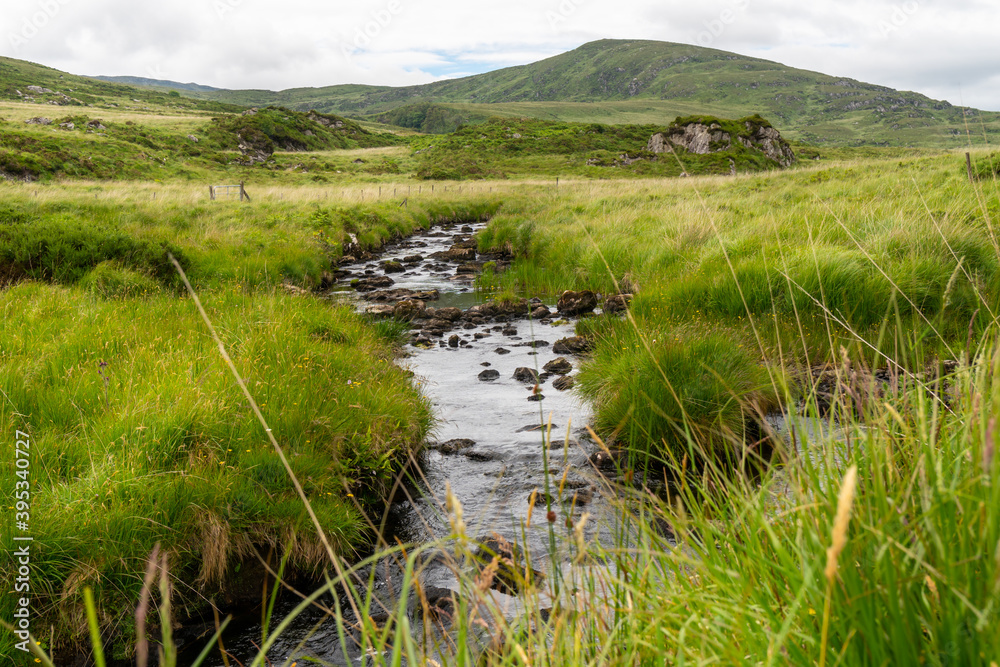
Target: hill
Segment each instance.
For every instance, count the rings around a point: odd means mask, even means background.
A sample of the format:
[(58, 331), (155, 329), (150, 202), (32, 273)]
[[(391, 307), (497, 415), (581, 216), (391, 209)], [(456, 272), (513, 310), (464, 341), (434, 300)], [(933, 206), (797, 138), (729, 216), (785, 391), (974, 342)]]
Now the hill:
[[(493, 115), (529, 116), (558, 120), (644, 124), (684, 115), (706, 113), (724, 117), (740, 117), (758, 113), (770, 119), (791, 139), (842, 145), (900, 145), (954, 147), (965, 145), (967, 121), (976, 135), (1000, 133), (1000, 114), (961, 108), (915, 93), (789, 67), (772, 61), (691, 45), (645, 40), (599, 40), (543, 61), (458, 79), (404, 87), (353, 85), (290, 89), (278, 92), (258, 90), (230, 90), (185, 93), (196, 97), (244, 105), (280, 104), (289, 108), (379, 118), (405, 125), (408, 117), (420, 119), (415, 128), (443, 132), (454, 130), (461, 122), (477, 121)], [(431, 113), (446, 121), (425, 125), (428, 103), (442, 105)]]
[(156, 88), (160, 88), (168, 90), (186, 90), (200, 92), (209, 92), (221, 90), (220, 88), (198, 84), (193, 82), (183, 83), (167, 80), (153, 79), (144, 77), (124, 76), (96, 76), (95, 79), (132, 86), (139, 86)]
[(71, 74), (38, 64), (0, 56), (0, 100), (72, 107), (93, 107), (109, 109), (126, 109), (138, 111), (209, 112), (242, 112), (242, 107), (213, 100), (189, 98), (144, 86), (140, 87)]

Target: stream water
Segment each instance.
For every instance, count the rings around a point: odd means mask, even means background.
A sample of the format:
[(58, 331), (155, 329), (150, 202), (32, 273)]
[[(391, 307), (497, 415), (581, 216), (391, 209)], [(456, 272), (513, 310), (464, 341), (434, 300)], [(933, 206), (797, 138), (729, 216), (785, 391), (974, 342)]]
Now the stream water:
[[(563, 480), (564, 498), (576, 501), (555, 503), (553, 509), (558, 511), (557, 532), (567, 534), (566, 519), (590, 513), (588, 539), (610, 538), (614, 517), (588, 459), (598, 448), (587, 438), (588, 406), (571, 390), (558, 390), (551, 384), (558, 376), (575, 374), (580, 358), (552, 350), (557, 340), (574, 336), (574, 321), (557, 320), (555, 303), (548, 303), (553, 317), (533, 320), (525, 316), (503, 316), (477, 325), (460, 319), (452, 329), (417, 346), (409, 344), (398, 364), (414, 372), (414, 380), (432, 403), (437, 420), (429, 448), (421, 457), (422, 482), (409, 490), (409, 498), (390, 506), (385, 541), (422, 545), (450, 534), (444, 502), (447, 487), (461, 503), (470, 538), (498, 535), (527, 549), (533, 568), (543, 573), (548, 569), (550, 537), (544, 501), (538, 502), (530, 528), (525, 528), (532, 491), (545, 489), (545, 454), (556, 484)], [(348, 273), (341, 282), (372, 279), (386, 283), (383, 262), (400, 260), (406, 271), (391, 274), (391, 290), (438, 291), (438, 299), (426, 302), (426, 307), (468, 309), (485, 301), (471, 286), (472, 273), (456, 273), (462, 262), (431, 255), (445, 253), (483, 225), (438, 227), (386, 247), (377, 259), (340, 267)], [(344, 651), (332, 621), (320, 611), (311, 609), (300, 615), (267, 653), (273, 664), (282, 664), (289, 658), (317, 659), (334, 664), (359, 664), (365, 660), (355, 649)], [(238, 629), (226, 633), (226, 645), (232, 656), (243, 662), (255, 655), (262, 636), (258, 614), (240, 621)], [(420, 584), (427, 590), (458, 588), (453, 566), (444, 559), (430, 559), (420, 570)], [(400, 569), (387, 561), (375, 567), (375, 592), (387, 608), (396, 608)], [(353, 300), (360, 310), (370, 309), (380, 290), (361, 294), (348, 289), (339, 297)], [(536, 391), (533, 384), (513, 377), (520, 367), (540, 373), (541, 400), (529, 400)], [(272, 629), (299, 601), (284, 593), (271, 622)], [(574, 369), (549, 375), (543, 367), (562, 356)], [(552, 443), (546, 451), (541, 426), (552, 424)], [(204, 665), (223, 665), (217, 651)], [(482, 371), (497, 371), (495, 379), (480, 379)], [(509, 599), (511, 615), (517, 612), (517, 599)]]

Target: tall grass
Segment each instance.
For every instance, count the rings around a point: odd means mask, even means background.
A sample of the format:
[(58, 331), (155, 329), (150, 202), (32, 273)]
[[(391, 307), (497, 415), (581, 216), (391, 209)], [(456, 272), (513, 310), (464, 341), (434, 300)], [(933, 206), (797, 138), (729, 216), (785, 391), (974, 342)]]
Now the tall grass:
[[(526, 557), (544, 576), (477, 553), (456, 499), (440, 509), (451, 516), (451, 533), (424, 545), (390, 545), (332, 579), (296, 611), (336, 588), (330, 619), (346, 660), (378, 664), (773, 664), (992, 664), (1000, 654), (1000, 505), (995, 416), (1000, 410), (996, 272), (1000, 257), (991, 240), (997, 205), (994, 192), (969, 191), (943, 157), (899, 166), (916, 184), (895, 191), (894, 165), (877, 163), (778, 176), (697, 181), (706, 205), (697, 204), (690, 184), (590, 186), (506, 202), (481, 242), (481, 247), (509, 247), (521, 259), (496, 281), (506, 289), (593, 287), (608, 292), (625, 285), (638, 293), (628, 320), (583, 319), (579, 332), (598, 338), (594, 358), (580, 374), (584, 392), (596, 399), (601, 433), (656, 456), (673, 474), (666, 493), (596, 477), (605, 494), (619, 496), (617, 515), (602, 533), (579, 510), (558, 502), (525, 518), (551, 532), (551, 551)], [(94, 461), (81, 445), (74, 458), (79, 469), (107, 468), (129, 439), (118, 425), (99, 439), (86, 434), (113, 405), (100, 380), (54, 362), (63, 352), (37, 354), (30, 378), (72, 377), (89, 412), (84, 421), (46, 392), (59, 433), (106, 444)], [(253, 369), (247, 383), (278, 433), (295, 433), (306, 421), (294, 419), (300, 383), (275, 393), (265, 378), (290, 367), (283, 336)], [(780, 403), (787, 407), (786, 430), (770, 434), (777, 464), (752, 477), (705, 452), (729, 449), (746, 454), (746, 419)], [(444, 548), (458, 584), (453, 613), (442, 614), (421, 594), (420, 573), (427, 554)], [(201, 396), (198, 380), (217, 365), (205, 340), (193, 340), (182, 354), (202, 361), (175, 384), (174, 396)], [(402, 564), (398, 603), (380, 608), (370, 566), (389, 556)], [(45, 289), (47, 301), (27, 309), (71, 314), (82, 290), (23, 284), (4, 293)], [(226, 319), (243, 304), (217, 312), (234, 358), (254, 359), (254, 336)], [(284, 299), (235, 291), (223, 297), (267, 306), (248, 326), (291, 318)], [(135, 605), (144, 556), (138, 549), (120, 572), (119, 608)], [(270, 474), (254, 481), (274, 493), (288, 492), (283, 470), (250, 455), (248, 469), (223, 475)], [(34, 347), (52, 332), (78, 353), (90, 350), (59, 327), (39, 326), (18, 334)], [(504, 568), (521, 572), (519, 607), (491, 590)], [(303, 531), (301, 504), (290, 495), (267, 508)], [(98, 520), (101, 486), (85, 487), (79, 477), (82, 518)], [(138, 305), (86, 296), (92, 309), (132, 308), (125, 320), (141, 321)], [(154, 294), (140, 306), (167, 310), (179, 322), (184, 304)], [(214, 424), (226, 442), (241, 434), (242, 414), (230, 413), (234, 424)], [(323, 326), (310, 330), (325, 344), (344, 340)], [(158, 415), (163, 399), (147, 397), (135, 403)], [(150, 357), (138, 374), (171, 369)], [(324, 526), (323, 497), (309, 494)], [(271, 621), (272, 639), (292, 620)], [(884, 385), (871, 380), (881, 370), (891, 371)], [(63, 586), (91, 581), (85, 571)], [(211, 487), (230, 493), (224, 475)], [(266, 643), (253, 664), (267, 664)], [(106, 353), (126, 354), (129, 346), (118, 344)], [(694, 478), (692, 453), (703, 454)], [(359, 325), (354, 342), (372, 334)], [(567, 492), (553, 476), (554, 495)], [(210, 438), (195, 449), (213, 452)], [(812, 370), (829, 361), (816, 382)], [(219, 407), (229, 394), (219, 385)]]

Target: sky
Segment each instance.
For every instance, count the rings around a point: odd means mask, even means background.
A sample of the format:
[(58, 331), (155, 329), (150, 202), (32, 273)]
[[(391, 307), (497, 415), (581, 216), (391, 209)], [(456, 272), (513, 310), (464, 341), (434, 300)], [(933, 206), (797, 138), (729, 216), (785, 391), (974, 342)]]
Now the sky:
[(279, 89), (352, 83), (406, 85), (462, 76), (536, 61), (602, 38), (663, 40), (711, 47), (779, 62), (790, 66), (917, 92), (956, 104), (1000, 112), (1000, 0), (716, 0), (679, 2), (674, 0), (507, 0), (498, 3), (469, 0), (288, 0), (278, 3), (261, 0), (5, 0), (0, 19), (0, 53), (77, 74), (139, 76), (231, 88)]

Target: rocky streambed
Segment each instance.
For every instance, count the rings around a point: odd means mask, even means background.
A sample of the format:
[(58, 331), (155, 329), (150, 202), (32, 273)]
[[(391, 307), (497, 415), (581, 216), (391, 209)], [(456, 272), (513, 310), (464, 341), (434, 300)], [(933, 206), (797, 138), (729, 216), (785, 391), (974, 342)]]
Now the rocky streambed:
[[(474, 233), (484, 225), (443, 225), (386, 246), (377, 256), (348, 245), (330, 298), (349, 299), (373, 317), (393, 317), (410, 322), (410, 338), (399, 364), (408, 369), (434, 406), (438, 423), (420, 463), (419, 482), (397, 495), (388, 511), (384, 536), (387, 543), (427, 544), (448, 536), (450, 528), (445, 506), (446, 488), (461, 502), (469, 536), (478, 539), (482, 553), (508, 556), (543, 576), (551, 565), (550, 550), (556, 544), (556, 560), (568, 558), (562, 539), (584, 512), (588, 513), (587, 538), (614, 540), (615, 515), (599, 468), (607, 459), (587, 435), (590, 408), (572, 391), (575, 374), (590, 341), (574, 334), (575, 318), (603, 310), (622, 310), (630, 295), (618, 295), (601, 303), (592, 292), (566, 293), (558, 302), (525, 296), (501, 302), (489, 300), (474, 290), (471, 283), (486, 261), (502, 269), (507, 257), (477, 254)], [(316, 609), (302, 613), (269, 651), (276, 665), (290, 657), (316, 658), (340, 664), (363, 657), (355, 648), (345, 654), (333, 623)], [(422, 564), (418, 578), (432, 608), (447, 617), (458, 594), (455, 564), (444, 550)], [(398, 606), (399, 564), (389, 558), (374, 567), (373, 619)], [(226, 646), (240, 661), (255, 655), (260, 639), (260, 624), (250, 621)], [(517, 584), (499, 574), (493, 587), (498, 597), (507, 599), (511, 615), (518, 611)], [(299, 601), (286, 594), (276, 610), (271, 627)], [(546, 500), (551, 500), (556, 521), (546, 521)], [(409, 606), (414, 615), (422, 611), (412, 599)], [(223, 664), (216, 657), (205, 664)], [(551, 425), (551, 440), (543, 436)]]

